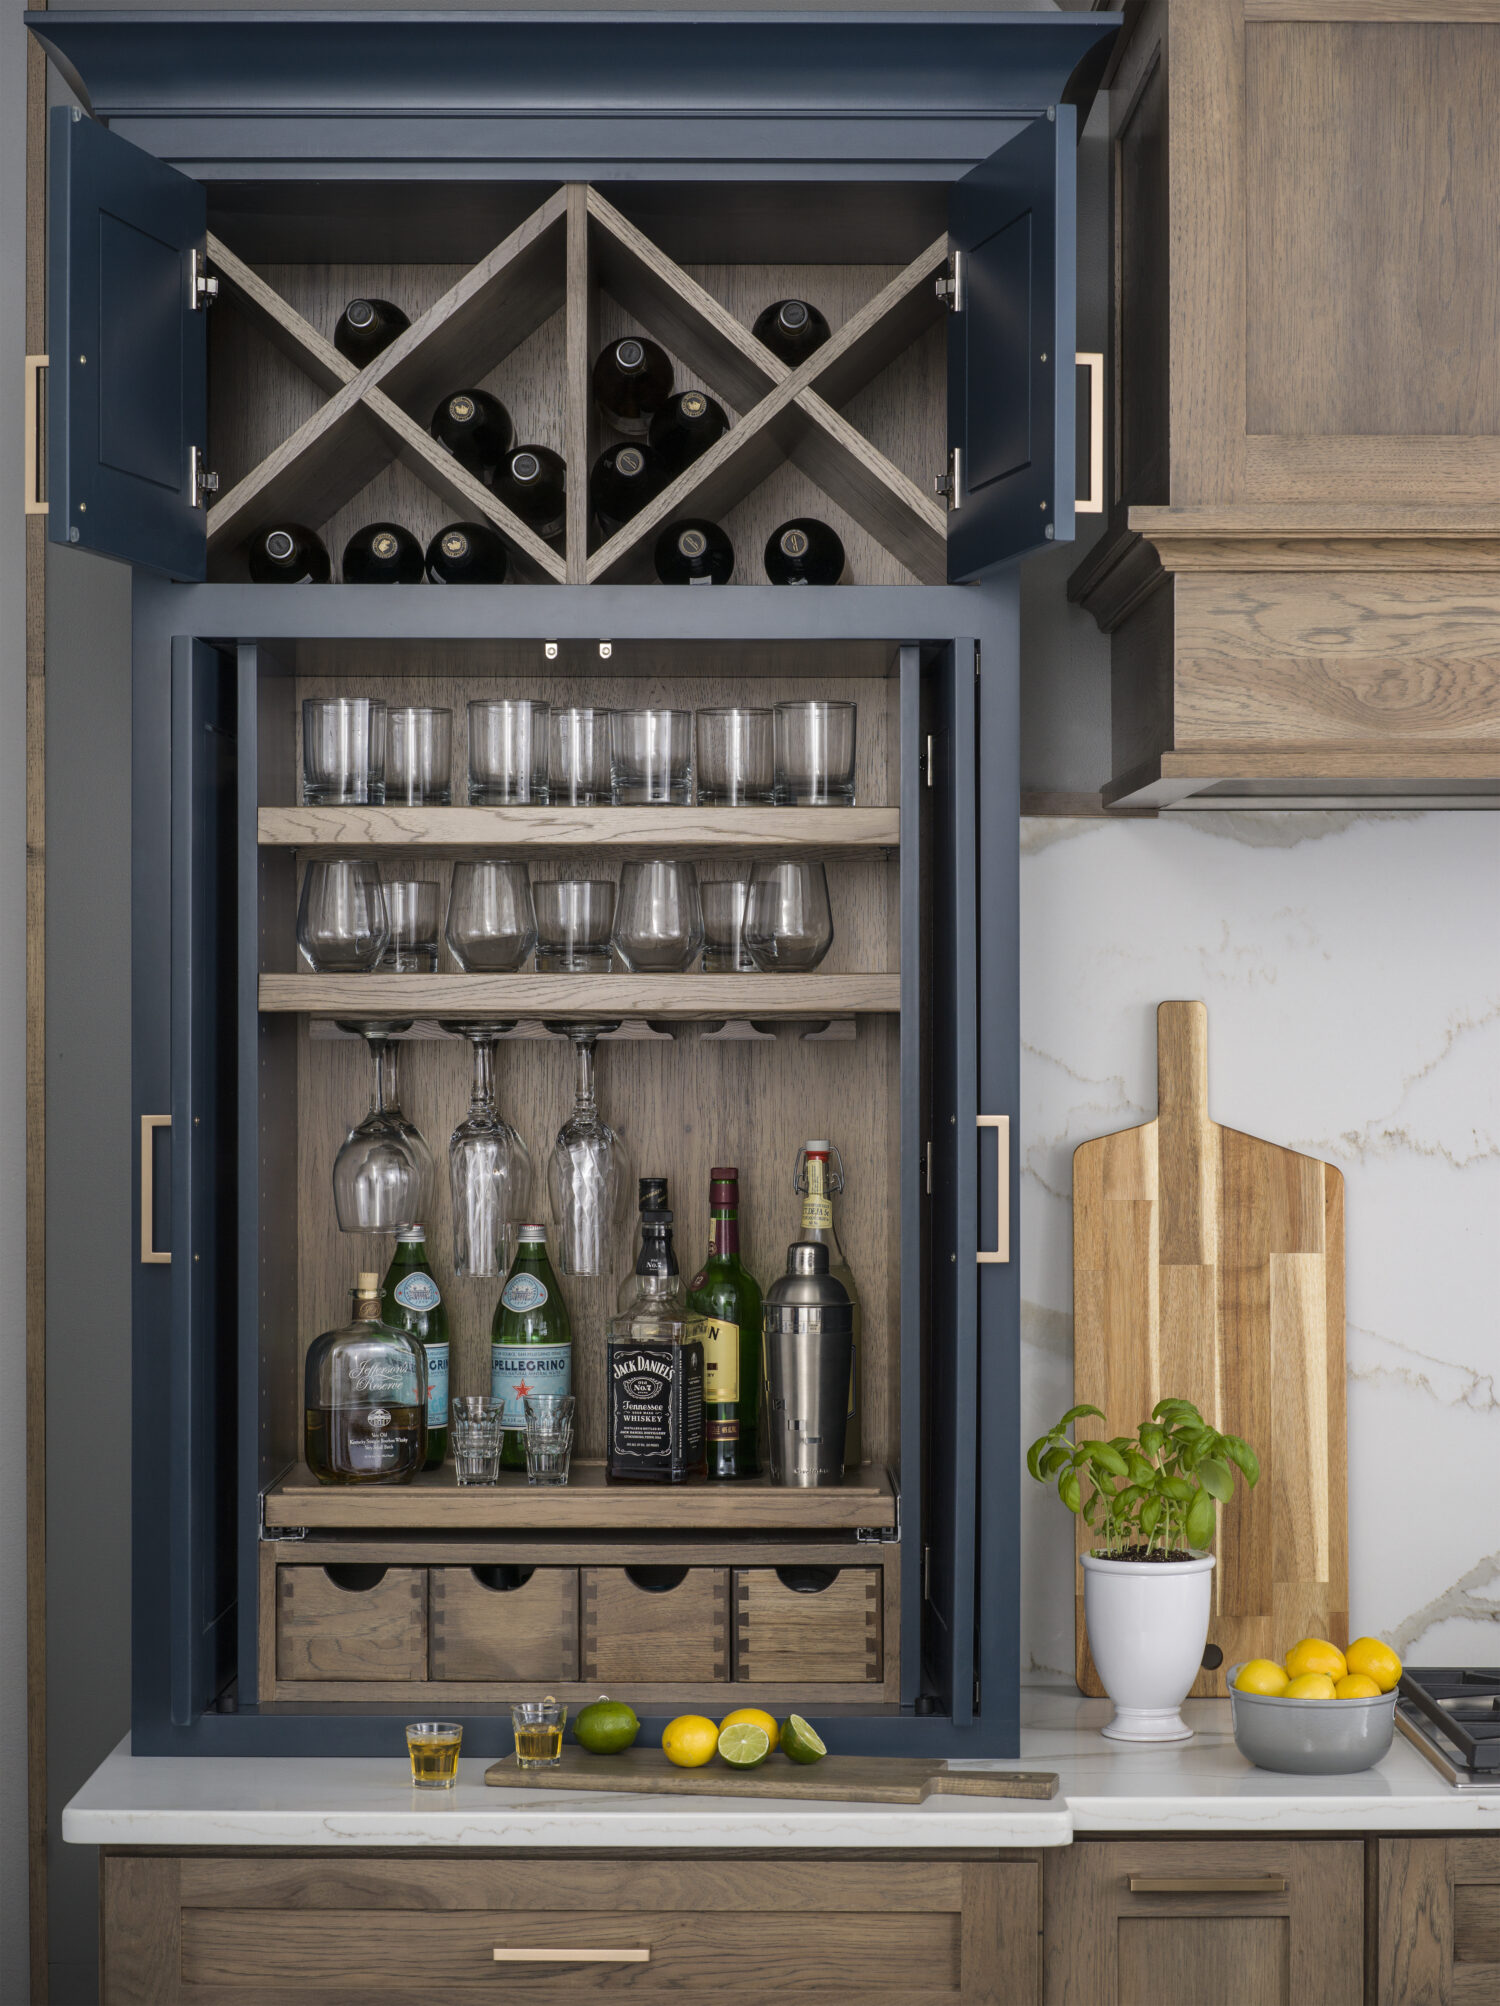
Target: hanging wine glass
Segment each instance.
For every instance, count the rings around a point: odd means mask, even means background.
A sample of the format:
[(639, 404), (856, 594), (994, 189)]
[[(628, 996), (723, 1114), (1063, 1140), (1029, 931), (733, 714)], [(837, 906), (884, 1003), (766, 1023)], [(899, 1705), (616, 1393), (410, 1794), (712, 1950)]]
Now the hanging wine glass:
[(575, 1107), (558, 1134), (549, 1162), (548, 1183), (559, 1265), (566, 1275), (596, 1276), (614, 1273), (614, 1244), (620, 1227), (627, 1182), (626, 1152), (622, 1140), (599, 1116), (595, 1098), (595, 1047), (600, 1032), (617, 1028), (617, 1023), (554, 1022), (547, 1028), (572, 1040), (575, 1052)]
[(342, 1020), (338, 1028), (365, 1037), (372, 1057), (372, 1099), (367, 1115), (347, 1136), (335, 1160), (333, 1179), (336, 1214), (341, 1232), (390, 1235), (402, 1225), (424, 1222), (432, 1188), (433, 1163), (425, 1140), (400, 1109), (394, 1035), (409, 1028), (411, 1020)]
[(532, 1168), (528, 1149), (512, 1125), (499, 1114), (494, 1097), (494, 1056), (497, 1037), (514, 1027), (514, 1021), (443, 1021), (442, 1030), (469, 1039), (474, 1060), (469, 1111), (452, 1134), (449, 1152), (454, 1270), (457, 1277), (499, 1276), (509, 1272), (517, 1228), (526, 1221), (531, 1208)]

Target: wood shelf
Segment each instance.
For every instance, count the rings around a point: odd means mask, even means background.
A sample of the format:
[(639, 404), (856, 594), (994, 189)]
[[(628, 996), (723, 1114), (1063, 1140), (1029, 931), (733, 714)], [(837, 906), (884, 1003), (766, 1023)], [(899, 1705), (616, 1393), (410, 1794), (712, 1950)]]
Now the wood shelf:
[(574, 1463), (568, 1486), (543, 1488), (528, 1485), (523, 1473), (506, 1474), (498, 1485), (458, 1487), (450, 1464), (407, 1485), (323, 1486), (302, 1465), (265, 1494), (266, 1527), (385, 1531), (422, 1530), (454, 1533), (519, 1530), (576, 1530), (715, 1532), (894, 1529), (897, 1505), (889, 1475), (867, 1464), (834, 1489), (803, 1489), (775, 1487), (767, 1480), (673, 1486), (607, 1484), (602, 1463)]
[(899, 1013), (901, 981), (899, 972), (787, 975), (642, 975), (620, 972), (596, 975), (524, 973), (487, 975), (439, 974), (355, 975), (262, 974), (258, 1005), (264, 1013), (296, 1013), (348, 1018), (535, 1017), (561, 1019), (644, 1017), (654, 1020), (812, 1018)]
[(617, 855), (721, 856), (757, 852), (853, 856), (891, 854), (899, 848), (899, 807), (833, 809), (590, 807), (555, 806), (530, 808), (304, 806), (260, 809), (258, 819), (259, 845), (311, 851), (372, 852), (393, 848), (417, 848), (448, 855), (502, 847), (547, 853), (599, 849)]

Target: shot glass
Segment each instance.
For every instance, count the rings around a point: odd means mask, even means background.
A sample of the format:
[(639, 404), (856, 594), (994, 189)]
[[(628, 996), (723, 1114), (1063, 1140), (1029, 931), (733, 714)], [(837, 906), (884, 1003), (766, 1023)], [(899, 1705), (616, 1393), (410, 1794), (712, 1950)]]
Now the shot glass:
[(611, 798), (614, 805), (691, 805), (693, 789), (693, 719), (691, 711), (660, 709), (614, 711), (611, 720)]
[(456, 1786), (463, 1728), (461, 1723), (431, 1721), (408, 1724), (405, 1731), (411, 1767), (412, 1786), (419, 1789), (451, 1789)]
[(774, 798), (773, 713), (768, 709), (731, 707), (698, 710), (695, 715), (697, 796), (700, 805), (770, 805)]
[(449, 1446), (458, 1486), (493, 1485), (498, 1482), (503, 1435), (504, 1402), (488, 1396), (463, 1396), (449, 1399)]
[(763, 972), (810, 972), (824, 960), (834, 936), (825, 865), (815, 861), (766, 861), (755, 864), (743, 926), (743, 943), (757, 969)]
[(533, 883), (532, 890), (536, 913), (537, 969), (543, 972), (580, 973), (607, 973), (611, 966), (611, 939), (617, 896), (616, 884), (609, 880), (562, 880)]
[(697, 867), (704, 932), (703, 968), (706, 973), (755, 973), (757, 967), (743, 941), (743, 929), (752, 876), (752, 865), (746, 861), (700, 863)]
[(328, 857), (310, 860), (303, 877), (296, 927), (298, 944), (309, 965), (317, 972), (346, 974), (372, 971), (380, 962), (389, 940), (388, 910), (377, 863), (369, 859)]
[(567, 1705), (549, 1696), (543, 1700), (514, 1704), (511, 1709), (517, 1764), (522, 1769), (558, 1765), (561, 1760), (563, 1737), (567, 1716)]
[(546, 700), (475, 700), (468, 703), (469, 763), (468, 799), (471, 805), (501, 805), (546, 804), (549, 797), (548, 766), (548, 723), (550, 707)]
[(302, 801), (309, 805), (382, 804), (385, 798), (387, 710), (383, 699), (341, 697), (304, 699)]
[(445, 931), (448, 946), (460, 970), (467, 973), (513, 972), (529, 962), (537, 942), (537, 924), (528, 872), (523, 864), (498, 858), (475, 858), (454, 863)]
[(451, 801), (451, 746), (452, 712), (449, 708), (411, 705), (391, 709), (388, 714), (385, 802), (412, 805), (449, 805)]
[(703, 946), (704, 928), (696, 870), (691, 861), (655, 859), (627, 861), (622, 869), (612, 934), (612, 948), (626, 969), (635, 972), (666, 973), (685, 971), (695, 964)]
[(573, 1435), (574, 1395), (526, 1395), (524, 1399), (526, 1456), (528, 1484), (536, 1486), (559, 1486), (568, 1484)]
[(551, 710), (549, 733), (549, 795), (553, 804), (588, 805), (609, 802), (611, 793), (611, 710), (597, 707), (574, 707)]
[(774, 795), (777, 806), (854, 806), (857, 706), (854, 702), (818, 700), (780, 702), (775, 707)]
[(438, 964), (440, 885), (436, 879), (402, 879), (385, 882), (383, 889), (389, 929), (386, 947), (377, 965), (380, 972), (435, 972)]

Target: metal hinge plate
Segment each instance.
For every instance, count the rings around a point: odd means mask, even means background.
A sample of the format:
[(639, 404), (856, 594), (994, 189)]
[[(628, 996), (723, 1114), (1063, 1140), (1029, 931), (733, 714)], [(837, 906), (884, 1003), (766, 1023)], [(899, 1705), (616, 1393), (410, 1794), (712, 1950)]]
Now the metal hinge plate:
[(964, 312), (966, 307), (966, 272), (963, 251), (954, 251), (946, 271), (938, 276), (935, 282), (936, 295), (952, 312)]
[(205, 254), (194, 247), (190, 254), (190, 310), (205, 311), (218, 300), (220, 288), (220, 280), (207, 272)]
[(219, 493), (220, 479), (217, 473), (209, 470), (203, 465), (203, 457), (198, 446), (190, 446), (190, 483), (191, 505), (196, 508), (206, 508), (208, 496)]
[(947, 472), (934, 477), (933, 484), (935, 494), (946, 499), (949, 511), (954, 512), (962, 506), (963, 492), (962, 465), (962, 448), (955, 445), (950, 449)]

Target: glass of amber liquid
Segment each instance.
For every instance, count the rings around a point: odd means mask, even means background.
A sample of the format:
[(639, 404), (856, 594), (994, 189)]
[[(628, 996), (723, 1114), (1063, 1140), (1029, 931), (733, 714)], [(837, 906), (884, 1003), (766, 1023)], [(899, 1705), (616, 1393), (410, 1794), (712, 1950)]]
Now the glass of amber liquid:
[(411, 1765), (413, 1788), (450, 1789), (456, 1785), (463, 1728), (460, 1723), (442, 1722), (420, 1722), (407, 1725), (405, 1730)]
[(517, 1764), (521, 1769), (555, 1765), (560, 1762), (567, 1714), (567, 1705), (548, 1695), (544, 1700), (514, 1704), (511, 1708)]

